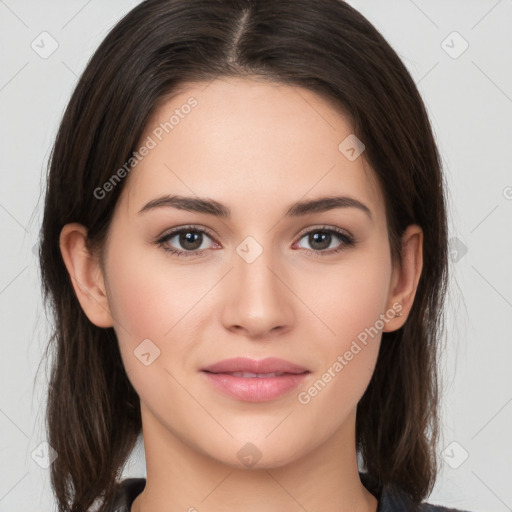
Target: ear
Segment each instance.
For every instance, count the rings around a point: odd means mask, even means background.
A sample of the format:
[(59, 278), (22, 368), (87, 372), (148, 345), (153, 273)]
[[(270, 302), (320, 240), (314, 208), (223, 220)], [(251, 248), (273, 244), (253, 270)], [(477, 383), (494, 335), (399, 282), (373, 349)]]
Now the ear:
[(390, 319), (382, 331), (386, 332), (390, 332), (398, 329), (403, 326), (407, 318), (412, 307), (423, 266), (423, 231), (418, 225), (409, 225), (402, 236), (402, 265), (396, 262), (394, 266), (390, 286), (390, 291), (388, 299), (388, 308), (401, 313), (401, 315)]
[(102, 269), (99, 263), (99, 259), (88, 250), (86, 245), (87, 237), (87, 230), (83, 225), (76, 223), (70, 223), (63, 227), (60, 234), (60, 250), (66, 267), (71, 279), (74, 290), (84, 312), (92, 323), (99, 327), (113, 327), (113, 322), (107, 297)]

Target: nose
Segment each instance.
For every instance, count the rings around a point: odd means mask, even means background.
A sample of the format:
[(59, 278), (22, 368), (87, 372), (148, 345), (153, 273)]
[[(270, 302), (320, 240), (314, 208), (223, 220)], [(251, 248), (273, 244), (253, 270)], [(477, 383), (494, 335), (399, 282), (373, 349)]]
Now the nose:
[(282, 266), (273, 261), (269, 250), (264, 250), (256, 260), (249, 263), (237, 254), (234, 255), (234, 267), (226, 278), (224, 285), (224, 300), (221, 318), (225, 328), (238, 334), (242, 333), (251, 338), (267, 338), (286, 331), (290, 329), (294, 321), (293, 294), (286, 282), (286, 274), (283, 270)]

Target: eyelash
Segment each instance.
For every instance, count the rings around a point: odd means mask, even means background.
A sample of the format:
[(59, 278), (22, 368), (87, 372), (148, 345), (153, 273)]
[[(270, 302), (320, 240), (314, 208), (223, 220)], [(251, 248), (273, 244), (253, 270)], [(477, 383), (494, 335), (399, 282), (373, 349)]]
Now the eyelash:
[[(190, 225), (168, 232), (156, 240), (156, 244), (165, 251), (179, 257), (187, 257), (198, 256), (206, 250), (184, 251), (171, 248), (165, 245), (167, 241), (182, 233), (202, 233), (213, 239), (213, 235), (207, 230), (201, 227)], [(338, 248), (329, 250), (320, 250), (302, 249), (315, 257), (323, 257), (341, 252), (347, 248), (354, 246), (356, 242), (355, 238), (338, 229), (327, 226), (320, 226), (304, 233), (300, 236), (299, 241), (306, 236), (312, 233), (322, 232), (323, 233), (335, 234), (343, 243)]]

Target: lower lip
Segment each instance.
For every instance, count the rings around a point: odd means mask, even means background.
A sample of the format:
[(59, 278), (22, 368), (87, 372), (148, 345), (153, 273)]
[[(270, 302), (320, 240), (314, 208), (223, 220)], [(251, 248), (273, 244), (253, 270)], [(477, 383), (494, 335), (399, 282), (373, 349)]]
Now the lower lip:
[(261, 402), (271, 400), (279, 397), (290, 391), (299, 387), (309, 372), (298, 374), (286, 374), (279, 376), (264, 378), (246, 378), (220, 373), (219, 374), (202, 371), (209, 381), (215, 388), (236, 399), (252, 402)]

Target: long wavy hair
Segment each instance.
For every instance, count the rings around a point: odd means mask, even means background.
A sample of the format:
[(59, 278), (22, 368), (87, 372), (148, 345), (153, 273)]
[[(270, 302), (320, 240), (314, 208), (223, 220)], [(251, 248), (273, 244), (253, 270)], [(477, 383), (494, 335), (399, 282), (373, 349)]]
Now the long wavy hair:
[(363, 156), (376, 174), (384, 195), (390, 246), (393, 258), (401, 262), (400, 239), (406, 227), (414, 223), (424, 229), (423, 268), (412, 309), (402, 329), (384, 333), (374, 374), (356, 410), (356, 448), (366, 471), (381, 484), (400, 487), (418, 503), (432, 491), (438, 469), (436, 456), (439, 437), (437, 357), (443, 330), (443, 302), (447, 284), (447, 237), (446, 204), (441, 163), (426, 109), (410, 74), (393, 49), (366, 18), (342, 0), (144, 0), (114, 26), (92, 56), (78, 82), (64, 113), (49, 160), (43, 220), (40, 235), (40, 263), (43, 298), (54, 322), (45, 357), (52, 360), (46, 415), (48, 441), (59, 455), (51, 466), (51, 482), (60, 512), (83, 511), (99, 498), (102, 512), (110, 509), (118, 488), (120, 475), (141, 431), (140, 401), (126, 374), (113, 328), (100, 328), (91, 323), (80, 307), (59, 249), (59, 235), (65, 223), (78, 222), (87, 227), (89, 247), (101, 253), (117, 201), (123, 187), (123, 179), (101, 201), (95, 193), (135, 152), (148, 121), (161, 102), (186, 82), (213, 80), (218, 77), (255, 76), (284, 84), (306, 88), (341, 107), (350, 117), (354, 134), (367, 146)]

